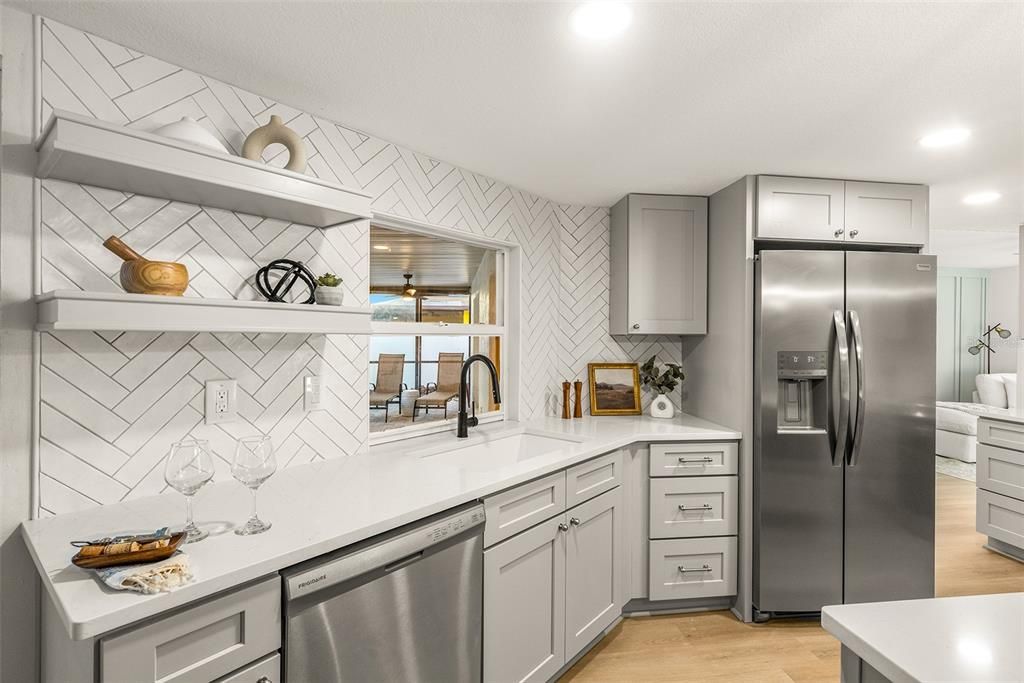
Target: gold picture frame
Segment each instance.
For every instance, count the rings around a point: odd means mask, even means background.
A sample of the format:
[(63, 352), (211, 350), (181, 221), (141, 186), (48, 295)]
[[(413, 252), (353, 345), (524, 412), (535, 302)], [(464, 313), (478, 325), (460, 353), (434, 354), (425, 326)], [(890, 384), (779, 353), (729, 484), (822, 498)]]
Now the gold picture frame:
[(590, 399), (590, 412), (592, 416), (641, 415), (639, 368), (637, 363), (588, 363)]

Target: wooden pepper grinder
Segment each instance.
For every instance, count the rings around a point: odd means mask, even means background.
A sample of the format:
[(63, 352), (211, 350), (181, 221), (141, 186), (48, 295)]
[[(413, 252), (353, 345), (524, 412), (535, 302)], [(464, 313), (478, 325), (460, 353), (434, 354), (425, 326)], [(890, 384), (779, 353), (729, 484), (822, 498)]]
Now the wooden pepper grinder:
[(573, 418), (582, 418), (582, 391), (583, 383), (579, 380), (574, 381), (575, 396)]
[(567, 381), (563, 381), (562, 386), (563, 398), (562, 419), (570, 419), (570, 382)]

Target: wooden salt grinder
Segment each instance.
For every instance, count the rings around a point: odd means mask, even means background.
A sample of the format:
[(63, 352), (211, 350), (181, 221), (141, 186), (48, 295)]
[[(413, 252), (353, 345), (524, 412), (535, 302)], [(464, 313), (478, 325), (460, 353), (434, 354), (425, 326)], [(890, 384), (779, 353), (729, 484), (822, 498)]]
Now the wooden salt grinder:
[(573, 416), (575, 418), (582, 418), (582, 396), (581, 398), (583, 382), (579, 380), (574, 381), (575, 397)]
[(563, 381), (562, 386), (563, 397), (562, 414), (562, 419), (570, 419), (570, 382), (566, 381)]

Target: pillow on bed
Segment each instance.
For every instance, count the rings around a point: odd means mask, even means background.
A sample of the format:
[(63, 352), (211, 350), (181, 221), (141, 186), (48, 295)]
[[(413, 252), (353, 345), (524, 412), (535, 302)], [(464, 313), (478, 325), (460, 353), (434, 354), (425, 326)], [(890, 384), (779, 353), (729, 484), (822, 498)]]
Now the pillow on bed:
[(975, 381), (981, 403), (1000, 408), (1007, 408), (1007, 389), (1001, 376), (993, 374), (980, 374), (976, 376)]
[(1017, 380), (1016, 375), (1011, 373), (1006, 375), (1003, 381), (1007, 398), (1007, 403), (1009, 408), (1016, 408), (1017, 388)]

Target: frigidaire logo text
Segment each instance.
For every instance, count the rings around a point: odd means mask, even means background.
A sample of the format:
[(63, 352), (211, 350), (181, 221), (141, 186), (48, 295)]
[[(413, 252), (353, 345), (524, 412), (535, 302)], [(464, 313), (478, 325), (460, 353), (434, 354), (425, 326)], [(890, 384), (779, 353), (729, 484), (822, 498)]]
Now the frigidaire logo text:
[(327, 578), (326, 574), (322, 574), (306, 581), (298, 583), (298, 588), (301, 589), (324, 580)]

